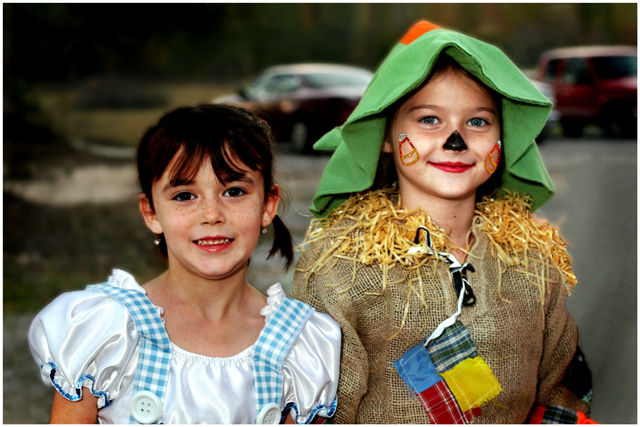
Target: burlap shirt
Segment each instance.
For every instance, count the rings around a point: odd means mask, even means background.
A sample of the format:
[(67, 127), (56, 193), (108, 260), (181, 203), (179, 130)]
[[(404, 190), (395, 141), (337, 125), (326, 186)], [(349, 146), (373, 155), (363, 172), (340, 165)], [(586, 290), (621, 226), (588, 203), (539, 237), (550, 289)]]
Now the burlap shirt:
[[(339, 423), (428, 423), (426, 412), (417, 398), (399, 376), (392, 363), (412, 347), (423, 341), (443, 320), (455, 313), (457, 300), (447, 264), (435, 259), (435, 275), (432, 265), (424, 267), (418, 276), (397, 264), (388, 270), (387, 290), (381, 292), (382, 268), (379, 264), (363, 265), (349, 259), (331, 258), (330, 239), (324, 239), (310, 244), (302, 253), (295, 271), (293, 297), (310, 304), (320, 311), (331, 315), (342, 327), (343, 338), (337, 412), (334, 420)], [(520, 266), (504, 266), (492, 255), (490, 239), (475, 224), (474, 229), (475, 241), (466, 260), (475, 267), (475, 272), (466, 275), (478, 301), (473, 306), (463, 308), (459, 320), (468, 330), (480, 356), (487, 362), (504, 390), (499, 395), (482, 408), (482, 414), (473, 423), (524, 423), (535, 404), (564, 406), (587, 412), (587, 405), (559, 383), (576, 350), (578, 335), (577, 327), (565, 307), (566, 292), (563, 275), (553, 268), (547, 272), (527, 271)], [(543, 292), (528, 273), (547, 274)], [(312, 272), (308, 270), (322, 258), (326, 268)], [(528, 270), (541, 269), (532, 262)], [(368, 235), (364, 229), (353, 234)], [(424, 298), (428, 308), (419, 299)]]

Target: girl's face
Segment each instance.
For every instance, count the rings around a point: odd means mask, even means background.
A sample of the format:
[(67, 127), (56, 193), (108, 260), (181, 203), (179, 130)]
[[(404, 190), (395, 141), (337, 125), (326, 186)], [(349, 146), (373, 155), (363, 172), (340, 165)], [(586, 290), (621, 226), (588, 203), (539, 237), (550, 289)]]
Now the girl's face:
[[(491, 176), (483, 163), (500, 138), (500, 125), (495, 101), (487, 90), (462, 73), (446, 69), (434, 76), (399, 108), (392, 122), (391, 133), (383, 146), (383, 151), (393, 153), (398, 175), (402, 204), (409, 209), (425, 207), (431, 203), (446, 200), (475, 200), (476, 189)], [(418, 157), (415, 163), (405, 166), (399, 156), (399, 137), (405, 133), (417, 152), (403, 161), (406, 165)], [(446, 143), (455, 131), (464, 142)], [(402, 143), (402, 154), (406, 156), (413, 150), (410, 144)], [(497, 160), (497, 150), (492, 159)]]
[(175, 161), (175, 156), (159, 180), (152, 185), (153, 210), (146, 196), (140, 196), (140, 209), (148, 227), (155, 234), (163, 233), (168, 249), (169, 268), (173, 271), (181, 270), (189, 274), (212, 280), (222, 280), (238, 274), (245, 274), (249, 259), (258, 242), (261, 228), (270, 224), (276, 214), (280, 195), (279, 189), (275, 184), (270, 193), (265, 196), (262, 173), (250, 169), (238, 162), (244, 175), (240, 180), (223, 184), (216, 177), (210, 163), (205, 162), (192, 182), (170, 183), (170, 173)]

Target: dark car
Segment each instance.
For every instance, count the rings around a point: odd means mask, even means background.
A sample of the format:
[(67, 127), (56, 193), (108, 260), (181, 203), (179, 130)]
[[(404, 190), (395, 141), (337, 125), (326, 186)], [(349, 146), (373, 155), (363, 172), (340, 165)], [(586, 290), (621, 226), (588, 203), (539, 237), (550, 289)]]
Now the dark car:
[(554, 91), (556, 107), (560, 114), (560, 123), (566, 136), (581, 136), (584, 126), (591, 124), (595, 124), (602, 128), (609, 137), (625, 137), (634, 136), (637, 130), (637, 48), (628, 46), (591, 46), (554, 49), (544, 53), (541, 57), (538, 69), (538, 79), (550, 84)]
[(256, 111), (270, 124), (278, 141), (290, 141), (296, 151), (303, 153), (311, 153), (313, 143), (326, 132), (344, 123), (361, 98), (372, 77), (372, 73), (365, 69), (343, 65), (331, 64), (295, 64), (270, 67), (258, 76), (253, 82), (237, 94), (216, 98), (213, 102), (227, 102)]

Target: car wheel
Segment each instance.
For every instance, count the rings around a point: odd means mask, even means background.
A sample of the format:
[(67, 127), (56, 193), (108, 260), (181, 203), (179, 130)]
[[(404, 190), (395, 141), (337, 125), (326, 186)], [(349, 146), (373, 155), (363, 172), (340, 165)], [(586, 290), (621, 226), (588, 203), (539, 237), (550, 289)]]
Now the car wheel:
[(561, 126), (563, 130), (564, 136), (571, 138), (576, 138), (582, 136), (583, 129), (583, 125), (579, 123), (567, 121), (565, 122), (561, 122)]
[(635, 126), (627, 121), (616, 120), (612, 120), (604, 125), (603, 128), (605, 135), (610, 138), (635, 138), (637, 130)]
[(623, 125), (620, 121), (616, 120), (611, 120), (604, 125), (604, 132), (607, 137), (614, 138), (619, 138), (623, 137), (624, 133), (625, 133)]
[(622, 104), (612, 104), (603, 109), (603, 112), (599, 121), (606, 136), (612, 138), (621, 138), (634, 137), (636, 130), (636, 120), (632, 118), (630, 112), (633, 107)]
[(538, 144), (542, 144), (548, 137), (549, 133), (549, 130), (547, 126), (545, 126), (541, 131), (540, 133), (535, 139)]
[(292, 126), (291, 137), (291, 141), (295, 152), (303, 154), (309, 154), (312, 150), (312, 143), (308, 126), (304, 122), (300, 121), (296, 121)]

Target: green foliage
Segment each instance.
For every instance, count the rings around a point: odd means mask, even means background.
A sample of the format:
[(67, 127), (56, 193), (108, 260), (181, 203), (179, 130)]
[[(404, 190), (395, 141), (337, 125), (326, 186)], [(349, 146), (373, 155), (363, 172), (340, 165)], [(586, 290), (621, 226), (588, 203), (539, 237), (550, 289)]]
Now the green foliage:
[(417, 19), (427, 19), (444, 26), (482, 37), (504, 48), (508, 54), (519, 59), (524, 67), (534, 63), (542, 50), (569, 44), (596, 43), (636, 44), (637, 8), (636, 3), (405, 3), (272, 3), (160, 4), (154, 3), (116, 4), (11, 4), (5, 3), (5, 56), (8, 60), (8, 72), (32, 81), (65, 81), (103, 74), (135, 74), (153, 78), (199, 78), (225, 80), (252, 75), (267, 66), (279, 63), (311, 61), (341, 62), (373, 68), (392, 45)]

